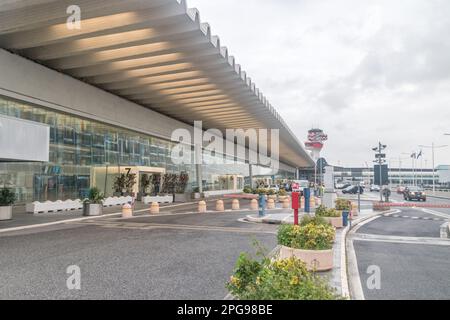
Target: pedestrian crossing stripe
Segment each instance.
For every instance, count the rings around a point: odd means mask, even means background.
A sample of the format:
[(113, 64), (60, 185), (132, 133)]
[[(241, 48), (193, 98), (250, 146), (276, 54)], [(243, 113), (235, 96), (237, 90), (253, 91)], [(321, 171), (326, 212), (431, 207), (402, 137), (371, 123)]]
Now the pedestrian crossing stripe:
[(428, 220), (439, 221), (447, 221), (447, 219), (441, 218), (422, 217), (414, 216), (408, 216), (402, 215), (404, 216), (399, 215), (385, 214), (382, 216), (386, 217), (397, 218), (401, 218), (417, 220), (425, 220), (430, 221)]

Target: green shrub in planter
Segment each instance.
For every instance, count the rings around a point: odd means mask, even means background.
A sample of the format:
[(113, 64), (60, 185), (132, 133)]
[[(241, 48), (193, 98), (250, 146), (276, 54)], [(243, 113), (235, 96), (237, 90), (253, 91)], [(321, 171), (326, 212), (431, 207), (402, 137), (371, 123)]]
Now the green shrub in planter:
[(280, 189), (278, 193), (279, 196), (286, 196), (287, 194), (286, 190), (284, 189)]
[(277, 236), (278, 244), (295, 249), (314, 250), (327, 250), (332, 249), (335, 236), (335, 230), (330, 224), (325, 224), (307, 223), (303, 225), (282, 225), (279, 227)]
[(253, 193), (253, 189), (250, 187), (249, 186), (245, 186), (243, 190), (243, 193), (249, 194)]
[(331, 287), (327, 284), (326, 280), (313, 273), (309, 272), (304, 262), (294, 257), (282, 260), (272, 260), (264, 257), (260, 262), (251, 258), (246, 254), (241, 254), (238, 260), (233, 274), (226, 286), (227, 288), (234, 297), (243, 300), (334, 300), (341, 299)]
[(258, 195), (264, 194), (262, 195), (267, 195), (268, 191), (267, 189), (263, 188), (257, 188), (256, 190), (255, 188), (254, 194), (260, 194)]
[(320, 205), (317, 209), (316, 207), (315, 216), (320, 217), (340, 217), (342, 213), (334, 209), (333, 208), (329, 209), (322, 205)]
[(347, 199), (344, 199), (340, 198), (335, 201), (335, 206), (336, 210), (341, 211), (350, 211), (351, 209), (351, 201)]
[(311, 216), (305, 215), (300, 222), (300, 226), (304, 226), (311, 223), (317, 225), (323, 224), (327, 225), (330, 223), (323, 218), (324, 217), (318, 216)]
[(12, 206), (16, 200), (16, 194), (11, 190), (7, 188), (2, 188), (0, 191), (0, 206)]
[(89, 189), (87, 201), (92, 204), (102, 204), (102, 202), (105, 198), (103, 194), (101, 192), (97, 187), (92, 187), (94, 188)]
[(268, 190), (267, 190), (266, 194), (269, 195), (275, 195), (276, 194), (275, 190), (270, 189)]

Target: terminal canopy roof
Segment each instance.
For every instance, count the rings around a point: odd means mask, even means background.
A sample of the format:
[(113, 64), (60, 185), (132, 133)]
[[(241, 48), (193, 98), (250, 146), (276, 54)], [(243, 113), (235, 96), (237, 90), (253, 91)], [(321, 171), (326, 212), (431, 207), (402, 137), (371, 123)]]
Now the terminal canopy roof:
[[(189, 9), (183, 0), (66, 0), (2, 0), (0, 4), (0, 47), (35, 61), (41, 64), (168, 116), (190, 124), (195, 120), (202, 120), (205, 129), (216, 128), (225, 132), (225, 128), (257, 128), (280, 129), (280, 160), (295, 167), (308, 167), (314, 164), (312, 159), (274, 108), (229, 53), (227, 48), (221, 45), (220, 39), (212, 34), (208, 24), (200, 22), (199, 12), (195, 9)], [(76, 3), (81, 10), (81, 29), (68, 29), (67, 21), (74, 11), (69, 7)]]

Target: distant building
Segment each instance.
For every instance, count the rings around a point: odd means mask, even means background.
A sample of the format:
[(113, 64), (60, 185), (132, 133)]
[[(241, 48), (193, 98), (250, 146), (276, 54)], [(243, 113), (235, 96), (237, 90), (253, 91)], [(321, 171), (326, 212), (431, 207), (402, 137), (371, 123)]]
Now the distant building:
[[(392, 185), (421, 185), (428, 186), (433, 184), (433, 169), (394, 168), (390, 167), (388, 170), (389, 183)], [(367, 185), (374, 183), (374, 168), (372, 167), (367, 168), (361, 167), (354, 167), (348, 168), (336, 166), (334, 168), (336, 182), (363, 182)], [(440, 181), (438, 170), (435, 170), (435, 183), (439, 185)], [(450, 171), (447, 171), (449, 175), (448, 178), (450, 182)]]
[(438, 167), (437, 165), (436, 171), (439, 178), (439, 183), (442, 184), (450, 185), (450, 165), (439, 165)]

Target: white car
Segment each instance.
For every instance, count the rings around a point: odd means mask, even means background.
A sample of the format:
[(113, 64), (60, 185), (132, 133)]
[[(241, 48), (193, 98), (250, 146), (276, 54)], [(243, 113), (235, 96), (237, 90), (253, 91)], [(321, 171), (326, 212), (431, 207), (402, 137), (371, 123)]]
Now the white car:
[(370, 190), (371, 192), (376, 191), (380, 192), (378, 191), (380, 191), (380, 186), (376, 185), (371, 185)]

